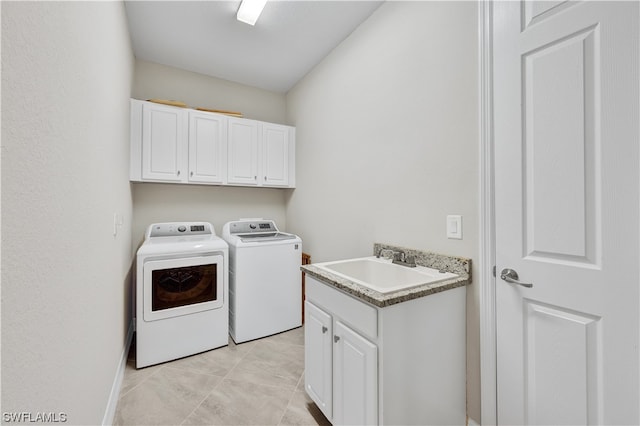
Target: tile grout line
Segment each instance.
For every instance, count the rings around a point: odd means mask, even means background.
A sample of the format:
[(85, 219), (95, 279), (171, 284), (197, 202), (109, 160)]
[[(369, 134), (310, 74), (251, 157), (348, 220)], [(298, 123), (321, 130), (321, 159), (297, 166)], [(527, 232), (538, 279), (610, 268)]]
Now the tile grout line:
[(283, 413), (278, 423), (279, 426), (282, 425), (282, 422), (290, 407), (292, 402), (295, 397), (299, 387), (300, 383), (304, 378), (304, 373), (305, 369), (303, 371), (295, 386)]
[(154, 372), (150, 373), (147, 377), (144, 378), (138, 383), (130, 389), (123, 393), (120, 393), (118, 397), (118, 401), (123, 397), (130, 393), (132, 391), (140, 386), (144, 383), (149, 379), (154, 376), (160, 371), (166, 367), (164, 365), (158, 368)]
[[(220, 381), (212, 388), (210, 392), (206, 394), (203, 398), (197, 405), (183, 420), (179, 425), (184, 425), (188, 419), (197, 409), (201, 407), (205, 400), (216, 390), (217, 390), (229, 375), (252, 350), (254, 349), (255, 345), (253, 345), (244, 355), (240, 357), (234, 365), (229, 369), (225, 375), (221, 377)], [(237, 345), (234, 341), (234, 345), (238, 346)]]

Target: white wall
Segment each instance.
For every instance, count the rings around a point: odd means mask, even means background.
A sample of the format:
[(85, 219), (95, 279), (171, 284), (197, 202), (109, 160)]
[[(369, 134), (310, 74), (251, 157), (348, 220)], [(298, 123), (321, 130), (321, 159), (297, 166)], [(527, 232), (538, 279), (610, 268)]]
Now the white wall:
[(285, 94), (272, 92), (209, 76), (179, 69), (168, 66), (136, 59), (132, 98), (145, 100), (153, 98), (178, 100), (187, 103), (191, 108), (199, 107), (242, 112), (246, 118), (282, 124), (286, 124), (285, 107)]
[[(297, 127), (297, 189), (288, 195), (287, 229), (302, 236), (306, 250), (316, 262), (371, 254), (374, 241), (478, 259), (478, 124), (477, 7), (475, 2), (387, 2), (287, 94), (288, 120)], [(468, 359), (468, 413), (473, 419), (480, 420), (479, 370), (478, 285), (471, 285), (467, 291)], [(445, 219), (448, 214), (463, 215), (463, 241), (446, 238)]]
[(182, 185), (147, 183), (135, 183), (133, 187), (134, 209), (133, 250), (137, 251), (144, 238), (145, 231), (149, 224), (158, 222), (171, 221), (204, 221), (212, 223), (217, 234), (221, 235), (223, 225), (228, 221), (249, 217), (261, 217), (275, 220), (277, 225), (283, 230), (286, 222), (284, 194), (285, 190), (270, 188), (245, 188), (191, 185)]
[[(143, 239), (145, 230), (151, 223), (169, 221), (207, 221), (213, 224), (217, 234), (221, 234), (223, 223), (243, 217), (262, 217), (274, 220), (283, 231), (286, 227), (285, 194), (291, 190), (278, 189), (144, 183), (134, 184), (133, 199), (133, 249), (137, 250)], [(277, 123), (286, 124), (285, 95), (251, 87), (204, 75), (144, 61), (136, 60), (133, 92), (132, 97), (138, 99), (149, 99), (154, 98), (179, 100), (190, 106), (243, 112), (245, 118)]]
[[(124, 347), (130, 318), (128, 309), (130, 289), (132, 203), (128, 172), (129, 101), (133, 70), (133, 61), (123, 4), (119, 2), (2, 2), (2, 367), (2, 412), (65, 412), (70, 424), (100, 424), (103, 420), (111, 388)], [(112, 234), (114, 212), (122, 215), (124, 222), (117, 237)]]

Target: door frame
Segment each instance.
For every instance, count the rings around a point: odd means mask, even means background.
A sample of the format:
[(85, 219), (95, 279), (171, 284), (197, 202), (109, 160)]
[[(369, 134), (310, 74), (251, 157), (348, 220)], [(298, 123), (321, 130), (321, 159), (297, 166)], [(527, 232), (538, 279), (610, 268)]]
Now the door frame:
[(479, 92), (480, 170), (479, 249), (480, 311), (480, 337), (481, 425), (497, 425), (497, 347), (496, 318), (496, 282), (494, 274), (496, 245), (495, 238), (494, 150), (493, 129), (493, 80), (492, 23), (493, 5), (492, 0), (479, 0), (478, 5)]

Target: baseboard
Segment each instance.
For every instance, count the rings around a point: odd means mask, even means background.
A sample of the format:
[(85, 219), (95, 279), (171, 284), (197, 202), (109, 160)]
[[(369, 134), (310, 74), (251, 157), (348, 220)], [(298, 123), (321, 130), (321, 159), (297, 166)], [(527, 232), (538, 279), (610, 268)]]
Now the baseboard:
[(103, 418), (102, 425), (111, 425), (113, 424), (120, 392), (123, 378), (127, 363), (128, 353), (131, 345), (134, 332), (134, 319), (132, 319), (130, 323), (126, 339), (117, 371), (114, 379), (105, 413)]
[(476, 421), (471, 418), (467, 416), (467, 426), (481, 426)]

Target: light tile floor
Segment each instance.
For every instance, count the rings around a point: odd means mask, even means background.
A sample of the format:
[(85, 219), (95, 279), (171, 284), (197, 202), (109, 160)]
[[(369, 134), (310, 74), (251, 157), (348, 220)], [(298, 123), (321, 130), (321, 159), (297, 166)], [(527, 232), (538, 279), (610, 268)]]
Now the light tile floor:
[(229, 346), (139, 370), (135, 370), (135, 348), (133, 344), (130, 351), (115, 418), (115, 425), (330, 425), (327, 420), (304, 392), (304, 334), (303, 327), (265, 338), (236, 345), (229, 338)]

